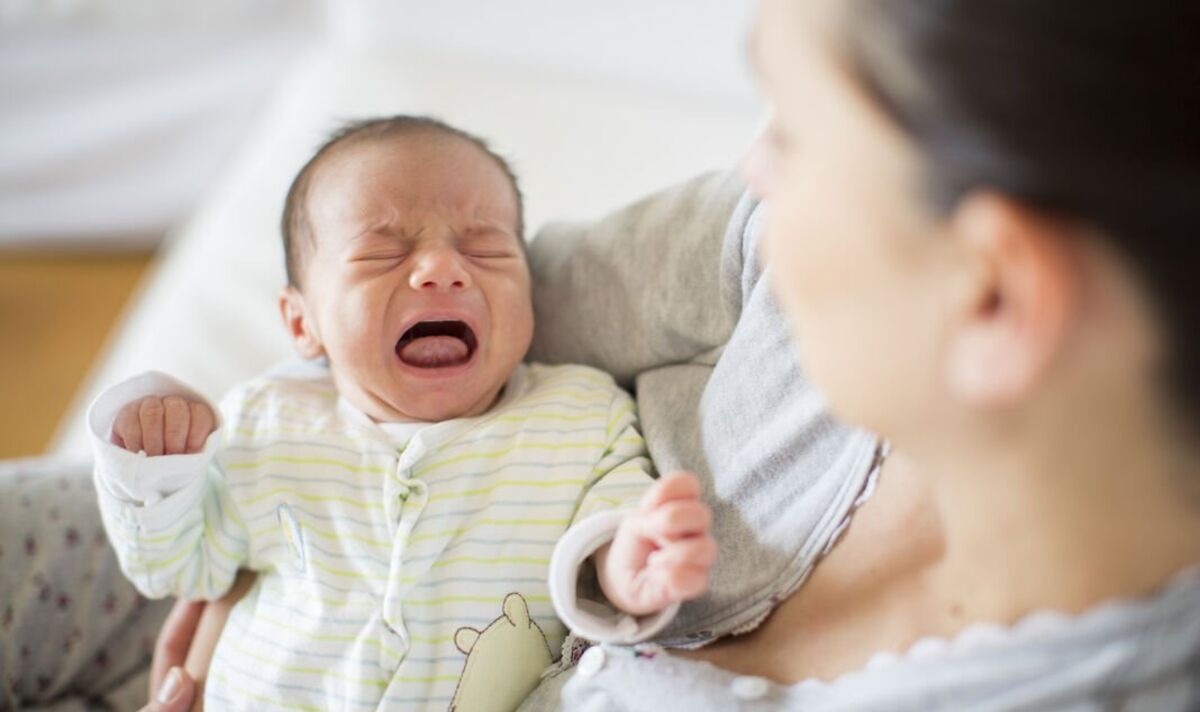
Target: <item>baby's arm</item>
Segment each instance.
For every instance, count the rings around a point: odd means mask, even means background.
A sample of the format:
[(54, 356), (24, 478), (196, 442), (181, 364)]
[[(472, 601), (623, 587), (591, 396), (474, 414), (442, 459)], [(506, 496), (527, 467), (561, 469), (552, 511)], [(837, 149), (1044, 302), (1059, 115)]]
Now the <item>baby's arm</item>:
[(248, 537), (215, 463), (217, 416), (203, 397), (166, 375), (150, 372), (120, 384), (103, 393), (90, 408), (88, 419), (96, 461), (95, 478), (104, 524), (125, 574), (146, 597), (157, 598), (172, 594), (195, 598), (217, 598), (230, 586), (239, 563), (246, 559)]
[[(605, 454), (593, 471), (570, 527), (556, 545), (550, 568), (550, 592), (558, 616), (579, 636), (597, 642), (632, 643), (652, 637), (672, 620), (680, 602), (699, 596), (706, 589), (708, 576), (716, 555), (716, 545), (710, 534), (710, 513), (700, 499), (700, 484), (694, 476), (680, 473), (655, 482), (645, 443), (637, 430), (637, 418), (633, 402), (626, 393), (615, 395), (610, 411)], [(606, 601), (595, 600), (587, 584), (592, 571)]]
[(711, 513), (700, 497), (700, 485), (695, 475), (677, 473), (657, 481), (644, 495), (638, 508), (626, 514), (620, 523), (612, 542), (601, 547), (594, 555), (599, 583), (606, 597), (618, 610), (637, 616), (655, 613), (675, 603), (699, 597), (706, 590), (709, 572), (716, 558), (716, 544), (710, 533)]

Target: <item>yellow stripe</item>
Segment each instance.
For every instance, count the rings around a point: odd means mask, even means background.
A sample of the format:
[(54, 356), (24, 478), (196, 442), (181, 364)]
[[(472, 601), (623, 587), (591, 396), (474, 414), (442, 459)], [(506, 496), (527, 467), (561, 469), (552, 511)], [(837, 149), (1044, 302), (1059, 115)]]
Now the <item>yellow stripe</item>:
[(247, 506), (253, 505), (281, 494), (287, 495), (308, 501), (319, 502), (336, 502), (360, 509), (382, 509), (384, 506), (382, 502), (375, 502), (356, 500), (341, 496), (308, 494), (288, 488), (276, 488), (244, 501)]
[(454, 493), (447, 493), (429, 496), (429, 502), (452, 500), (485, 494), (489, 494), (506, 487), (523, 487), (546, 488), (565, 486), (580, 486), (586, 482), (582, 479), (565, 479), (547, 481), (529, 480), (502, 480), (491, 486)]
[(450, 537), (457, 537), (477, 528), (488, 526), (551, 526), (564, 527), (569, 523), (569, 519), (483, 519), (475, 522), (468, 526), (453, 530), (409, 536), (407, 542), (412, 544), (420, 541)]
[(237, 643), (237, 636), (231, 636), (227, 644), (239, 653), (264, 664), (275, 670), (300, 675), (310, 675), (322, 678), (334, 678), (357, 684), (380, 688), (384, 688), (388, 685), (388, 680), (379, 680), (365, 679), (340, 672), (336, 672), (329, 668), (281, 665), (274, 661), (251, 652)]
[(155, 560), (143, 561), (143, 569), (147, 572), (159, 571), (171, 567), (192, 552), (185, 546), (179, 546), (179, 551), (165, 560)]
[(453, 641), (454, 637), (453, 635), (440, 636), (428, 636), (410, 635), (410, 640), (415, 643), (421, 643), (429, 645), (439, 645)]
[(568, 386), (559, 388), (552, 384), (546, 384), (552, 386), (546, 390), (536, 390), (531, 394), (537, 398), (548, 398), (563, 396), (573, 396), (577, 399), (581, 400), (590, 398), (592, 402), (580, 402), (582, 406), (594, 405), (598, 407), (603, 407), (611, 401), (612, 393), (610, 389), (599, 387), (590, 387)]
[[(449, 603), (499, 603), (500, 599), (493, 596), (449, 596), (441, 598), (403, 601), (402, 606), (415, 606), (420, 607), (442, 605)], [(527, 602), (549, 602), (551, 597), (543, 595), (521, 595)]]
[(202, 535), (212, 548), (224, 558), (224, 561), (231, 562), (235, 565), (241, 563), (238, 557), (225, 549), (218, 541), (217, 531), (210, 526), (207, 511), (204, 516), (204, 525)]
[(635, 406), (631, 403), (627, 403), (620, 409), (609, 419), (607, 427), (607, 432), (611, 433), (619, 420), (633, 412)]
[(549, 559), (532, 557), (499, 557), (493, 558), (464, 556), (435, 561), (430, 568), (439, 568), (449, 566), (460, 563), (473, 563), (486, 565), (509, 564), (549, 565)]
[[(358, 592), (358, 595), (340, 599), (324, 596), (318, 593), (310, 592), (306, 590), (302, 595), (304, 603), (319, 602), (322, 606), (349, 610), (375, 612), (379, 607), (379, 596), (367, 591)], [(286, 600), (288, 592), (283, 590), (275, 582), (275, 577), (264, 577), (264, 595), (269, 592), (280, 600)]]
[(596, 419), (596, 413), (570, 414), (558, 413), (546, 411), (533, 411), (535, 412), (518, 415), (501, 416), (495, 419), (495, 422), (512, 422), (523, 423), (530, 420), (540, 419), (549, 420), (571, 422), (576, 422)]
[(336, 466), (357, 473), (387, 474), (391, 468), (383, 467), (367, 467), (357, 466), (340, 460), (325, 458), (312, 458), (281, 456), (270, 456), (254, 461), (224, 464), (226, 470), (237, 470), (258, 468), (268, 463), (281, 463), (303, 465)]
[[(274, 619), (257, 611), (254, 615), (254, 620), (262, 622), (290, 632), (307, 641), (316, 641), (342, 643), (359, 643), (359, 636), (351, 635), (321, 634), (308, 631)], [(388, 652), (398, 657), (402, 657), (401, 654), (384, 645), (382, 641), (376, 637), (366, 637), (362, 642)]]
[(214, 676), (216, 680), (236, 693), (238, 697), (255, 700), (255, 701), (274, 708), (284, 708), (314, 712), (321, 712), (321, 708), (309, 705), (300, 705), (262, 696), (234, 683), (218, 670)]
[(593, 449), (602, 448), (605, 444), (592, 442), (593, 443), (516, 443), (500, 450), (477, 453), (467, 453), (431, 464), (416, 472), (417, 476), (422, 476), (446, 466), (473, 459), (483, 459), (487, 460), (500, 458), (510, 454), (516, 450), (523, 449), (556, 450), (583, 449)]
[[(338, 542), (345, 540), (355, 541), (380, 548), (386, 548), (390, 550), (392, 542), (384, 540), (377, 540), (350, 533), (335, 533), (310, 524), (305, 524), (302, 529), (306, 532), (311, 532), (326, 540)], [(279, 532), (279, 524), (270, 524), (251, 535), (252, 539), (262, 546), (263, 539), (267, 537), (273, 532)]]
[(267, 441), (266, 445), (275, 446), (268, 440), (290, 436), (302, 435), (311, 436), (316, 435), (326, 438), (337, 438), (336, 443), (326, 443), (341, 446), (349, 443), (356, 447), (365, 448), (372, 445), (371, 441), (349, 436), (351, 431), (347, 429), (340, 429), (332, 430), (327, 427), (317, 427), (317, 423), (309, 426), (294, 426), (274, 425), (257, 428), (235, 428), (230, 431), (231, 435), (225, 442), (230, 445), (237, 444), (232, 435), (238, 435), (251, 439), (255, 442)]
[[(368, 575), (362, 572), (330, 567), (321, 562), (319, 557), (313, 556), (310, 559), (314, 566), (331, 575), (346, 578), (350, 578), (356, 580), (370, 581), (380, 583), (386, 583), (388, 577), (386, 574), (380, 577)], [(351, 555), (345, 558), (353, 558)]]
[[(434, 563), (430, 568), (437, 568), (469, 560), (474, 563), (491, 564), (491, 563), (502, 564), (528, 564), (544, 566), (548, 566), (549, 559), (538, 559), (529, 557), (501, 558), (487, 559), (489, 558), (462, 557), (451, 560), (441, 561)], [(403, 576), (398, 580), (402, 584), (412, 583), (423, 580), (423, 577), (417, 576)]]

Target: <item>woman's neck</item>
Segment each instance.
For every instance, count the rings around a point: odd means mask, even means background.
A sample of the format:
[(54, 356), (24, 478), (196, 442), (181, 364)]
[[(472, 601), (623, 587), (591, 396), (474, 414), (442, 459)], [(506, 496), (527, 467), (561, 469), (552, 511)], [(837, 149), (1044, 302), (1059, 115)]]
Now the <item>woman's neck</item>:
[(1186, 566), (1200, 563), (1200, 503), (1187, 488), (1187, 482), (1200, 483), (1200, 468), (1194, 458), (1181, 456), (1169, 437), (1125, 411), (1126, 417), (1110, 417), (1108, 422), (1034, 428), (1022, 444), (993, 448), (987, 457), (965, 455), (943, 445), (909, 457), (895, 452), (896, 466), (907, 467), (927, 482), (945, 541), (940, 559), (929, 569), (929, 584), (969, 603), (968, 618), (1010, 623), (1030, 611), (1047, 608), (1076, 613), (1104, 600), (1150, 593)]

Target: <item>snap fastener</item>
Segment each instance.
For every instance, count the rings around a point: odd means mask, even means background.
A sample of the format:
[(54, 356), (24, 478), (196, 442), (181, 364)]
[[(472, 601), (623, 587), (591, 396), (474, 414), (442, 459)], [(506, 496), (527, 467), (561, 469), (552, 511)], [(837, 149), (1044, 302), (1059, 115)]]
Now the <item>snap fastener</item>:
[(770, 687), (769, 681), (761, 677), (753, 676), (741, 676), (734, 679), (731, 684), (731, 690), (734, 696), (743, 700), (756, 700), (761, 699), (768, 694)]
[(589, 677), (593, 676), (601, 670), (606, 662), (606, 654), (602, 648), (598, 646), (593, 646), (584, 652), (578, 663), (578, 672), (585, 677)]

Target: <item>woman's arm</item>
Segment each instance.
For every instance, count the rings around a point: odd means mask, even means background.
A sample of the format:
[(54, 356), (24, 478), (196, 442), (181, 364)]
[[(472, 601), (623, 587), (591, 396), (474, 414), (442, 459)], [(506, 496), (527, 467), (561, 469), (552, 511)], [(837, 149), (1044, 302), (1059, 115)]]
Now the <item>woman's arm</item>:
[[(179, 666), (187, 677), (183, 685), (184, 691), (191, 690), (192, 710), (203, 710), (203, 687), (217, 642), (233, 606), (243, 598), (256, 581), (257, 573), (243, 570), (238, 573), (231, 589), (218, 601), (206, 604), (201, 601), (178, 601), (163, 625), (156, 643), (151, 672), (150, 700), (157, 700), (168, 673)], [(146, 709), (170, 711), (189, 709), (185, 706), (176, 706), (162, 700), (157, 706), (153, 705)]]
[(627, 388), (636, 374), (666, 364), (686, 362), (727, 342), (738, 314), (740, 300), (723, 289), (722, 258), (730, 217), (746, 187), (734, 173), (729, 172), (704, 175), (650, 196), (592, 223), (553, 223), (540, 230), (529, 248), (537, 326), (530, 358), (537, 361), (586, 363), (611, 373)]

